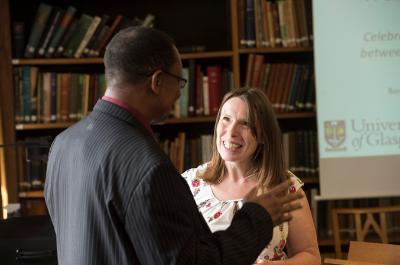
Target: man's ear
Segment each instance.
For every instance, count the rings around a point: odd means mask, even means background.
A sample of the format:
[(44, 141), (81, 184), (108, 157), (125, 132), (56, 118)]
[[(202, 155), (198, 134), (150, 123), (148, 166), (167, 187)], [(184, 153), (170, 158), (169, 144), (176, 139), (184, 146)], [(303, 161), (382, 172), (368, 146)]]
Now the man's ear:
[(162, 85), (162, 71), (160, 70), (158, 70), (154, 72), (151, 78), (151, 88), (152, 92), (158, 95), (160, 92), (160, 88)]

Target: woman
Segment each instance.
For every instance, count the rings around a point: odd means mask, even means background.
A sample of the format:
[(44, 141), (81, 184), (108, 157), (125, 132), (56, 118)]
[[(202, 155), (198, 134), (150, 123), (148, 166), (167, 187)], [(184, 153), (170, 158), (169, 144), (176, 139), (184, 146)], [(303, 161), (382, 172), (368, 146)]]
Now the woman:
[[(229, 225), (235, 213), (243, 204), (242, 199), (253, 187), (258, 186), (260, 192), (271, 188), (291, 177), (295, 184), (290, 188), (289, 192), (295, 192), (301, 188), (303, 183), (285, 168), (284, 158), (281, 137), (281, 133), (270, 102), (261, 90), (254, 88), (240, 88), (229, 93), (225, 96), (218, 113), (215, 127), (213, 144), (213, 152), (211, 161), (182, 173), (189, 185), (199, 209), (213, 232), (226, 229)], [(305, 196), (301, 199), (302, 209), (292, 212), (293, 219), (288, 223), (275, 227), (272, 240), (260, 254), (255, 263), (260, 264), (270, 264), (273, 260), (273, 264), (321, 264), (315, 229), (307, 200)], [(283, 251), (287, 248), (287, 254)]]

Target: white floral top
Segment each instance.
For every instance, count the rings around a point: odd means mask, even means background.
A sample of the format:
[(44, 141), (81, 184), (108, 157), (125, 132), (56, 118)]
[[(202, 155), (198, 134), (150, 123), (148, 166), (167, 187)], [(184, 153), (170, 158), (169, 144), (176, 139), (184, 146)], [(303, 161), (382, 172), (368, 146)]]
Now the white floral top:
[[(241, 208), (243, 204), (243, 200), (233, 200), (221, 201), (216, 198), (213, 193), (210, 185), (198, 177), (206, 168), (208, 164), (203, 164), (196, 168), (189, 169), (182, 174), (189, 186), (191, 190), (199, 210), (202, 214), (209, 226), (212, 232), (223, 230), (229, 227), (230, 224), (236, 211)], [(288, 233), (288, 224), (287, 222), (279, 226), (274, 227), (272, 240), (260, 254), (257, 261), (270, 260), (283, 260), (287, 258), (286, 254), (283, 250), (286, 244)], [(293, 179), (295, 184), (290, 188), (290, 192), (295, 192), (304, 185), (303, 182), (290, 172), (289, 172), (291, 179)]]

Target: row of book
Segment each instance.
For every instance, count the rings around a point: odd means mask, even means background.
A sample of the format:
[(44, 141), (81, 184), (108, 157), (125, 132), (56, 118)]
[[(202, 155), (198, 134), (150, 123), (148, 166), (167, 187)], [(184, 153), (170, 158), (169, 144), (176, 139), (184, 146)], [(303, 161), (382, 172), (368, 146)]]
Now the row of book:
[(177, 169), (181, 173), (190, 168), (194, 168), (201, 164), (205, 163), (211, 160), (212, 148), (212, 143), (213, 135), (207, 134), (203, 134), (196, 138), (187, 138), (185, 132), (178, 132), (177, 136), (172, 139), (166, 139), (159, 141), (161, 147), (164, 151), (169, 157)]
[(46, 172), (48, 156), (48, 153), (53, 139), (47, 135), (42, 137), (29, 137), (16, 143), (15, 148), (17, 156), (18, 170), (18, 177), (19, 191), (43, 190), (45, 181)]
[(231, 71), (219, 65), (213, 65), (203, 66), (199, 64), (196, 64), (195, 60), (189, 60), (188, 67), (184, 67), (182, 70), (182, 76), (188, 80), (186, 85), (181, 92), (181, 96), (176, 103), (173, 111), (173, 115), (175, 118), (179, 118), (191, 116), (214, 116), (217, 114), (222, 98), (225, 93), (233, 88), (233, 75)]
[(283, 133), (283, 144), (288, 165), (289, 170), (297, 176), (302, 179), (318, 179), (319, 175), (319, 162), (317, 136), (317, 132), (312, 130), (308, 130), (306, 131), (299, 131), (287, 132)]
[[(18, 175), (19, 191), (43, 190), (43, 186), (45, 181), (48, 154), (53, 138), (50, 136), (45, 136), (41, 137), (29, 137), (17, 142), (15, 145), (17, 155), (18, 169)], [(187, 138), (185, 132), (179, 132), (176, 138), (159, 140), (160, 147), (164, 150), (179, 171), (182, 172), (187, 169), (197, 166), (211, 160), (212, 135), (203, 134), (196, 138)]]
[(55, 72), (40, 72), (38, 67), (24, 66), (20, 67), (14, 67), (13, 72), (14, 77), (15, 109), (15, 119), (16, 123), (38, 123), (61, 122), (67, 122), (76, 121), (87, 115), (87, 114), (93, 107), (96, 102), (104, 93), (106, 87), (104, 74), (57, 73)]
[(312, 31), (311, 0), (238, 0), (239, 39), (241, 48), (282, 47), (311, 47), (313, 38)]
[(119, 14), (113, 18), (107, 14), (100, 16), (92, 16), (85, 13), (78, 15), (78, 10), (73, 6), (68, 6), (66, 9), (44, 3), (40, 3), (35, 16), (29, 36), (28, 40), (25, 44), (24, 34), (25, 28), (24, 22), (14, 21), (13, 31), (15, 52), (15, 58), (24, 58), (44, 57), (48, 58), (57, 57), (68, 57), (72, 58), (95, 57), (102, 55), (107, 44), (114, 34), (126, 27), (136, 25), (153, 26), (155, 17), (149, 13), (143, 20), (136, 18), (130, 19)]
[(265, 91), (276, 112), (309, 111), (315, 111), (315, 78), (312, 65), (308, 64), (280, 63), (264, 63), (264, 55), (258, 54), (249, 54), (247, 63), (245, 84), (246, 86), (257, 87)]
[[(300, 178), (305, 179), (305, 178), (310, 179), (311, 178), (318, 179), (319, 168), (318, 163), (317, 135), (316, 131), (309, 130), (307, 131), (302, 131), (288, 132), (283, 134), (284, 152), (286, 156), (287, 164), (290, 171)], [(162, 148), (169, 156), (175, 165), (179, 172), (192, 167), (196, 167), (201, 164), (211, 160), (212, 142), (213, 135), (206, 134), (196, 138), (187, 138), (185, 132), (179, 132), (175, 138), (170, 139), (166, 139), (159, 141)]]

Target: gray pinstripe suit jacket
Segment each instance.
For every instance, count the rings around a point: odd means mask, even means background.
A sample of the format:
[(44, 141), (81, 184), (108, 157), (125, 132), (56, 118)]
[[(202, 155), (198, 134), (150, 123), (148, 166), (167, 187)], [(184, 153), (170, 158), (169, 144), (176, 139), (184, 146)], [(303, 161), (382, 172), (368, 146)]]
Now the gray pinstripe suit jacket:
[(91, 114), (87, 117), (58, 135), (52, 146), (49, 157), (45, 187), (45, 199), (56, 233), (59, 264), (71, 265), (104, 264), (234, 264), (242, 265), (251, 264), (270, 240), (272, 235), (272, 224), (270, 216), (261, 206), (249, 202), (235, 215), (231, 227), (226, 230), (212, 234), (204, 220), (198, 211), (188, 186), (148, 131), (126, 110), (107, 101), (99, 100)]

